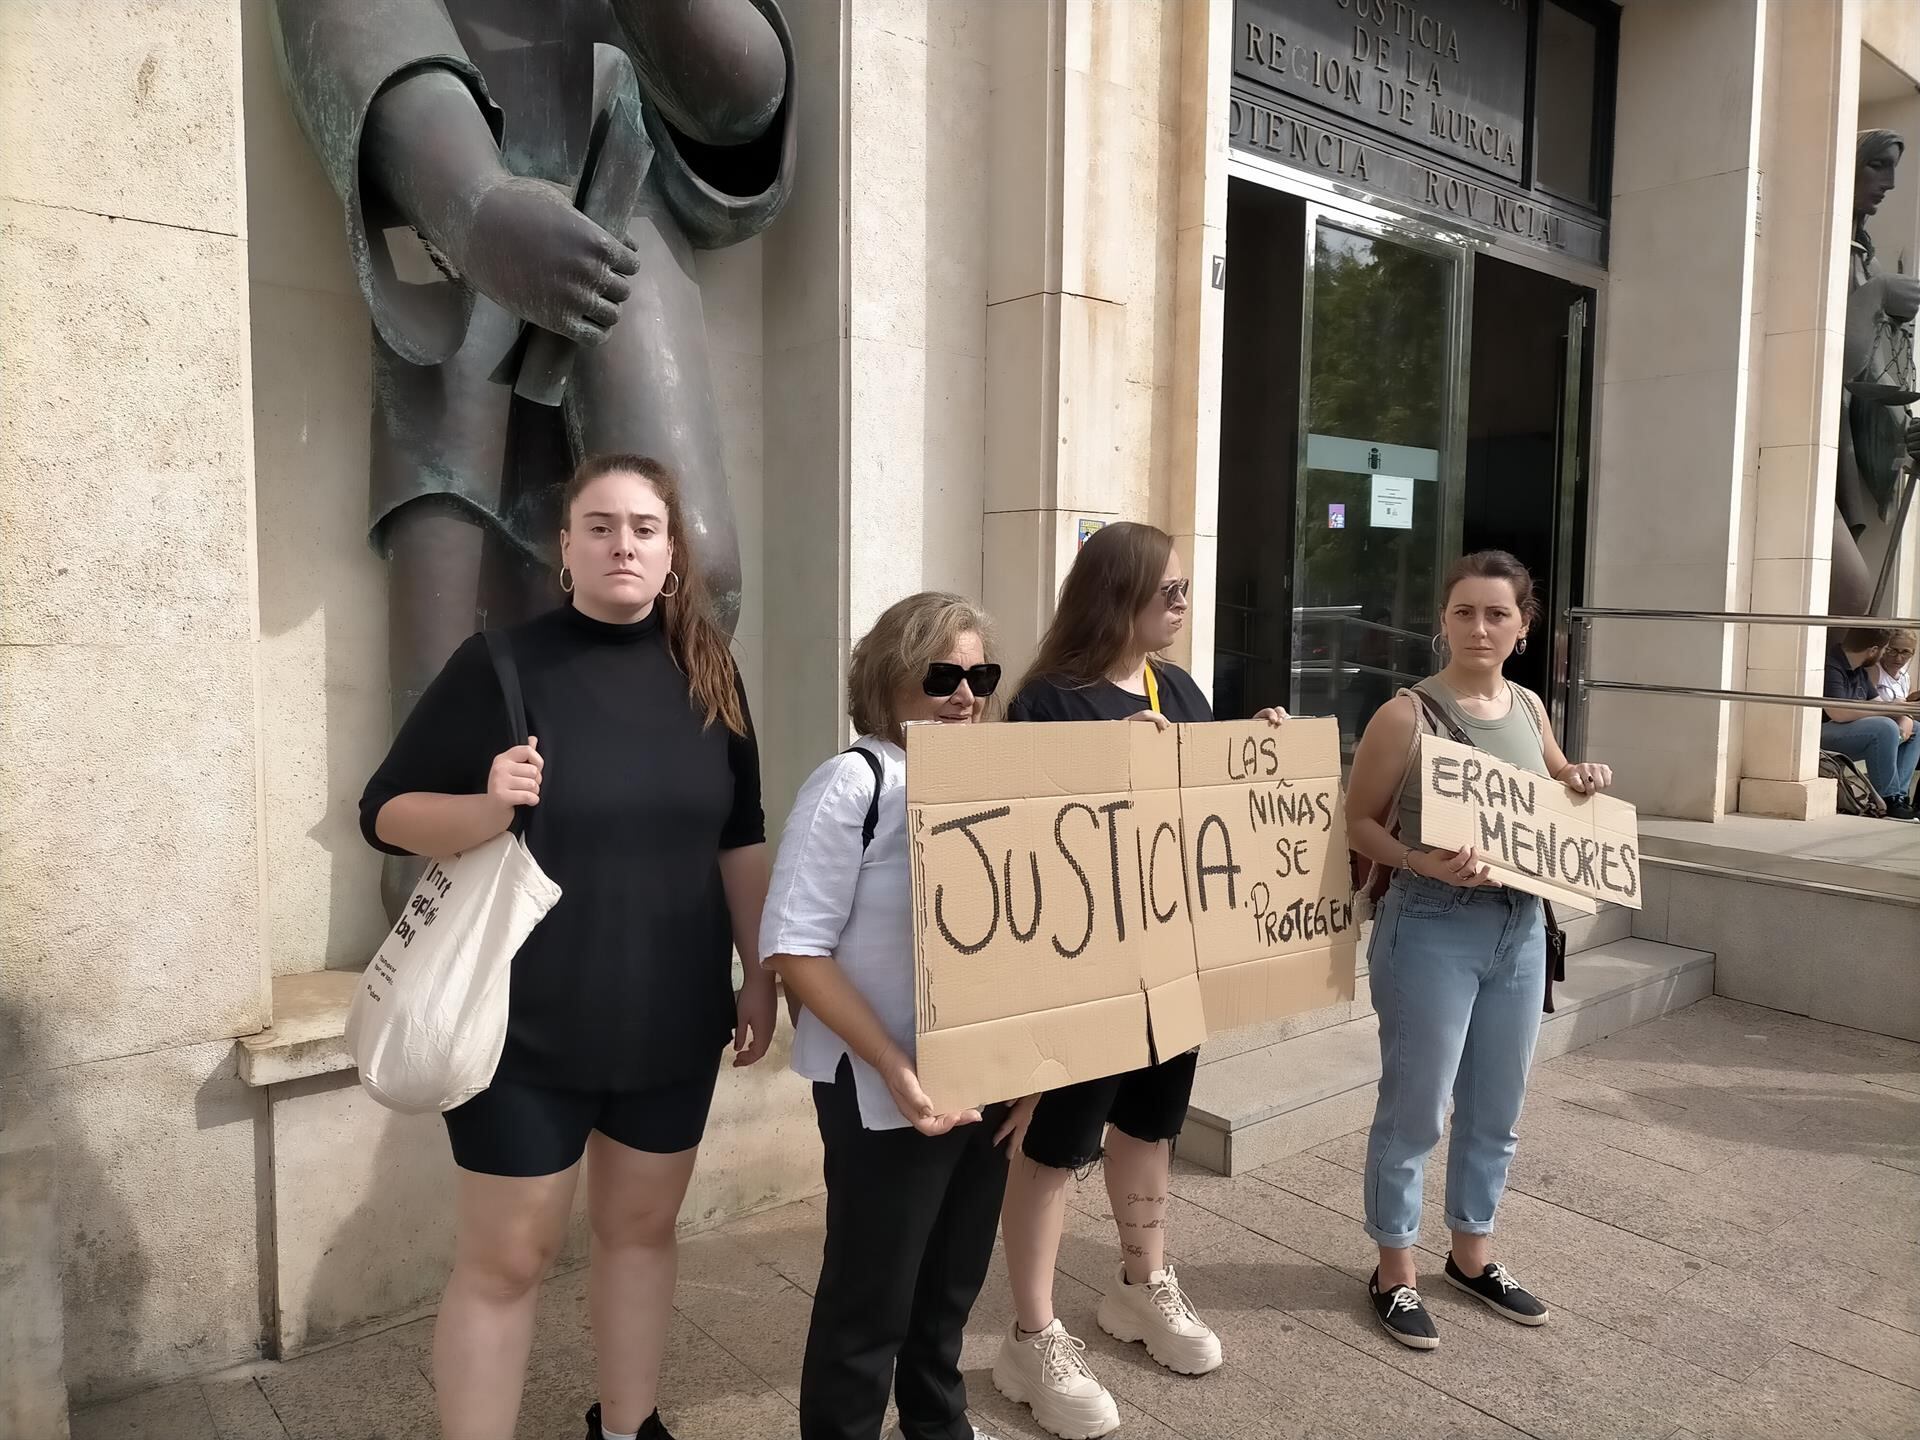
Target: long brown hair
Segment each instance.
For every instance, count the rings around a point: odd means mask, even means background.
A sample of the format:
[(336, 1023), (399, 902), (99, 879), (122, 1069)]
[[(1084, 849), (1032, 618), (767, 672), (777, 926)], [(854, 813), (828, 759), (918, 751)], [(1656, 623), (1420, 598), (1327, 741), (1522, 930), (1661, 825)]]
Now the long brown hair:
[(1017, 695), (1031, 679), (1044, 678), (1088, 686), (1103, 679), (1131, 647), (1135, 617), (1158, 593), (1172, 550), (1171, 536), (1153, 525), (1120, 521), (1097, 530), (1083, 543), (1061, 591), (1056, 611), (1040, 643), (1037, 655), (1013, 693)]
[(604, 453), (584, 457), (565, 486), (562, 504), (563, 524), (570, 526), (574, 507), (585, 487), (609, 474), (630, 474), (643, 479), (654, 489), (666, 508), (669, 540), (673, 542), (677, 591), (659, 596), (655, 603), (664, 607), (663, 625), (672, 659), (689, 681), (690, 699), (704, 711), (706, 726), (720, 720), (734, 735), (746, 735), (746, 722), (737, 687), (737, 672), (726, 635), (714, 617), (697, 550), (684, 523), (678, 482), (671, 471), (657, 459), (630, 453)]

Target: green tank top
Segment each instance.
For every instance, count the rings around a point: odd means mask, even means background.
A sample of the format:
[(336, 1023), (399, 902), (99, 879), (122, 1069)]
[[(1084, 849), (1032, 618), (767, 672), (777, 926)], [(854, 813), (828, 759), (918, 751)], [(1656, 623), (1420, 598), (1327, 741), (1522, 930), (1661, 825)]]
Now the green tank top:
[[(1542, 737), (1531, 698), (1511, 683), (1509, 713), (1495, 721), (1469, 715), (1459, 706), (1452, 691), (1434, 676), (1418, 682), (1413, 688), (1433, 702), (1473, 745), (1512, 765), (1543, 775), (1547, 773)], [(1420, 788), (1416, 783), (1416, 766), (1411, 764), (1399, 796), (1397, 811), (1401, 837), (1411, 843), (1410, 837), (1418, 836), (1421, 810)], [(1417, 734), (1430, 733), (1432, 724), (1416, 700)], [(1443, 738), (1453, 738), (1442, 729)]]

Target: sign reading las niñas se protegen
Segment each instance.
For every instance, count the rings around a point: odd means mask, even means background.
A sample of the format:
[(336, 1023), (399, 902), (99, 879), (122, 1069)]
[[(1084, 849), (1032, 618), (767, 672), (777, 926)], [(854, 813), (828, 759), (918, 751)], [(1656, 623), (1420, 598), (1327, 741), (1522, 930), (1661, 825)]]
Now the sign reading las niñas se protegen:
[(1187, 1051), (1211, 1033), (1324, 1006), (1352, 996), (1357, 919), (1350, 884), (1335, 721), (1295, 719), (1276, 729), (1258, 721), (1182, 726), (1160, 732), (1143, 722), (911, 728), (908, 737), (908, 803), (915, 914), (918, 1074), (936, 1104), (947, 1108), (1003, 1099), (1128, 1070)]

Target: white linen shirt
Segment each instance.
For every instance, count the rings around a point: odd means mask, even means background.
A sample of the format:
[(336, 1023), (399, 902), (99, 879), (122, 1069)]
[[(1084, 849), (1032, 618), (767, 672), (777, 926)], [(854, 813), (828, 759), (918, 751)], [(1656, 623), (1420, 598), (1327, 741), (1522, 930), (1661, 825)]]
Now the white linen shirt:
[(1910, 692), (1911, 665), (1891, 675), (1883, 665), (1876, 664), (1873, 672), (1878, 700), (1889, 703), (1905, 703)]
[[(873, 770), (862, 757), (838, 754), (815, 770), (800, 790), (781, 837), (759, 938), (760, 955), (830, 956), (871, 1007), (893, 1041), (911, 1058), (915, 1056), (915, 983), (903, 749), (870, 735), (856, 743), (880, 758), (882, 772), (875, 834), (863, 855), (862, 831), (874, 792)], [(842, 1056), (850, 1060), (862, 1122), (869, 1131), (907, 1128), (883, 1078), (808, 1009), (800, 1009), (791, 1056), (792, 1070), (810, 1081), (833, 1084)]]

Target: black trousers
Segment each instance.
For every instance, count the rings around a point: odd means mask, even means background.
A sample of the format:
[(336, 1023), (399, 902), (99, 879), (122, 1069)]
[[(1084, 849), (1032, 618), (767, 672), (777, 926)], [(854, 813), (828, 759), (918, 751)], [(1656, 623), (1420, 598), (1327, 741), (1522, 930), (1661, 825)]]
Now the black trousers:
[(890, 1387), (908, 1440), (972, 1440), (960, 1362), (965, 1324), (989, 1267), (1007, 1173), (1006, 1152), (991, 1143), (1006, 1107), (989, 1107), (980, 1122), (931, 1138), (910, 1128), (870, 1131), (862, 1126), (850, 1066), (843, 1060), (836, 1083), (814, 1085), (814, 1098), (824, 1149), (828, 1200), (825, 1248), (805, 1353), (799, 1404), (802, 1440), (879, 1440)]

